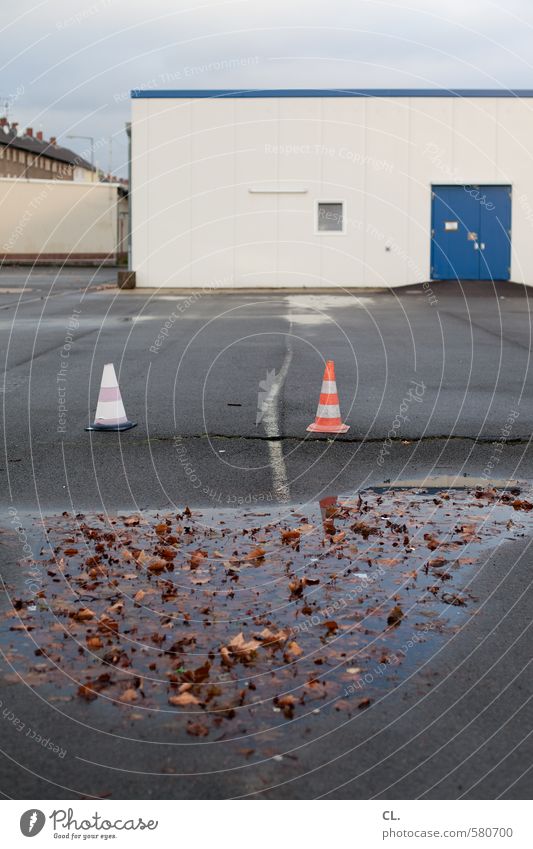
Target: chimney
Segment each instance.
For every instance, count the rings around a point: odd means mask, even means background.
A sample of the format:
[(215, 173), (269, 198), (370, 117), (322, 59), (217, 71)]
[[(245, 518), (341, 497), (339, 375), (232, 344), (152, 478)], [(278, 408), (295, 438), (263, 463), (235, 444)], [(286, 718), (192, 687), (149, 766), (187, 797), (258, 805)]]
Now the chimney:
[(33, 137), (33, 128), (29, 127), (27, 127), (26, 130), (26, 136), (31, 137), (29, 138)]
[(0, 127), (5, 127), (8, 123), (8, 121), (6, 117), (1, 117), (0, 120)]
[(43, 132), (41, 131), (37, 131), (36, 136), (37, 140), (42, 141), (43, 141)]
[(49, 143), (54, 146), (55, 146), (57, 141), (56, 137), (52, 137), (54, 136), (50, 137)]
[(18, 130), (18, 122), (12, 122), (11, 124), (11, 128), (14, 133), (17, 134)]

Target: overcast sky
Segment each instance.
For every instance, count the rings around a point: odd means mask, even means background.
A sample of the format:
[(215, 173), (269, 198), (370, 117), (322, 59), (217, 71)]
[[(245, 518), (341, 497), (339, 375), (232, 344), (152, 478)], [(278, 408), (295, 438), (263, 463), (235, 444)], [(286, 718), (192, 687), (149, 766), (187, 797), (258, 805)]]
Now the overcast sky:
[(123, 125), (129, 118), (129, 92), (132, 88), (435, 87), (533, 87), (533, 0), (357, 0), (196, 0), (37, 0), (0, 0), (1, 61), (0, 94), (3, 103), (8, 101), (10, 119), (57, 137), (61, 142), (88, 156), (87, 142), (67, 140), (67, 133), (96, 137), (96, 161), (103, 169), (109, 166), (109, 138), (113, 138), (113, 170), (123, 175), (127, 149)]

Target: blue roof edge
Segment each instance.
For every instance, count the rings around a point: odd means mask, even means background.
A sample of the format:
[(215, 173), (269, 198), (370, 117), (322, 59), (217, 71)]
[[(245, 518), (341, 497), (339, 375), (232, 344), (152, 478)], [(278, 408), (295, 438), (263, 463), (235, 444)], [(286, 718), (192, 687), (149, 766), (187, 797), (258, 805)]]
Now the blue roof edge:
[(131, 94), (131, 99), (154, 98), (231, 98), (271, 98), (296, 97), (411, 97), (502, 98), (528, 98), (533, 97), (533, 89), (350, 89), (214, 89), (180, 90), (150, 90), (132, 89)]

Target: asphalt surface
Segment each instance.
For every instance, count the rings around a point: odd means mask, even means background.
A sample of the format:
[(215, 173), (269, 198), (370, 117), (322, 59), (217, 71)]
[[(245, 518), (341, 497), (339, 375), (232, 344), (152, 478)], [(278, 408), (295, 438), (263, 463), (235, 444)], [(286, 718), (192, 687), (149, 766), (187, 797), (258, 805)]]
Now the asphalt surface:
[[(160, 507), (186, 502), (231, 504), (267, 493), (296, 502), (319, 495), (428, 471), (479, 474), (494, 452), (490, 442), (501, 437), (509, 415), (512, 421), (494, 476), (530, 476), (530, 444), (533, 398), (530, 388), (530, 300), (526, 289), (510, 284), (440, 284), (434, 306), (422, 287), (355, 295), (180, 295), (151, 291), (84, 290), (81, 271), (63, 272), (58, 290), (50, 269), (50, 298), (43, 283), (40, 294), (0, 295), (2, 359), (7, 365), (3, 390), (6, 451), (2, 471), (7, 477), (7, 493), (20, 508), (51, 510), (69, 505), (74, 509)], [(128, 416), (139, 426), (118, 436), (83, 431), (94, 417), (103, 364), (114, 362)], [(305, 431), (315, 416), (325, 359), (334, 359), (342, 414), (350, 432), (334, 440)], [(256, 425), (262, 387), (269, 377), (276, 383), (267, 415)], [(5, 288), (23, 283), (24, 274), (3, 272)], [(386, 436), (394, 441), (382, 464), (377, 463)], [(112, 271), (99, 271), (100, 287), (112, 278)], [(176, 451), (176, 436), (186, 449), (186, 460)], [(58, 408), (62, 399), (67, 410), (62, 419)], [(69, 358), (60, 358), (66, 340)]]
[[(287, 295), (116, 291), (113, 270), (4, 271), (0, 276), (0, 336), (4, 367), (2, 491), (5, 525), (10, 507), (17, 510), (23, 525), (34, 515), (86, 510), (181, 509), (185, 504), (235, 508), (241, 505), (298, 504), (368, 486), (424, 478), (427, 474), (480, 477), (487, 468), (493, 478), (533, 481), (530, 294), (515, 284), (433, 284), (435, 304), (421, 286), (386, 292)], [(158, 746), (142, 742), (145, 731), (131, 725), (130, 741), (109, 736), (98, 705), (75, 705), (69, 721), (20, 682), (3, 685), (2, 703), (68, 749), (65, 759), (55, 758), (1, 722), (3, 793), (20, 799), (110, 794), (117, 798), (225, 798), (230, 796), (384, 798), (527, 798), (531, 793), (531, 640), (530, 539), (501, 546), (479, 569), (475, 585), (482, 611), (434, 657), (431, 668), (346, 725), (320, 716), (310, 742), (295, 730), (296, 752), (282, 760), (235, 767), (231, 753), (216, 761), (209, 746), (173, 747), (166, 728)], [(127, 412), (138, 427), (122, 434), (84, 432), (94, 416), (103, 364), (114, 362)], [(343, 418), (351, 430), (335, 439), (305, 432), (315, 415), (325, 359), (334, 359)], [(57, 376), (63, 369), (66, 413), (60, 422)], [(3, 551), (3, 574), (16, 581), (11, 550)]]

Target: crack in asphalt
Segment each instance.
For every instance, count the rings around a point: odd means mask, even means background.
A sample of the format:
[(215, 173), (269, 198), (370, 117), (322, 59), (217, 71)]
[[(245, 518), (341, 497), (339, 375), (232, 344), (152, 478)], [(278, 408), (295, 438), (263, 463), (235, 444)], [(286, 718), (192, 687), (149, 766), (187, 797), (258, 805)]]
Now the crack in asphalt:
[[(295, 441), (307, 444), (317, 442), (336, 442), (344, 444), (352, 443), (359, 444), (379, 444), (388, 437), (393, 443), (429, 443), (447, 441), (465, 441), (477, 444), (489, 445), (501, 439), (501, 434), (484, 437), (477, 437), (461, 435), (429, 435), (421, 437), (413, 436), (389, 437), (385, 434), (381, 436), (366, 437), (348, 436), (328, 436), (274, 435), (276, 436), (260, 435), (218, 434), (204, 433), (200, 434), (175, 434), (171, 436), (152, 436), (142, 439), (128, 438), (128, 443), (147, 444), (154, 442), (173, 442), (177, 436), (185, 440), (219, 440), (272, 442)], [(506, 445), (529, 445), (532, 438), (520, 437), (506, 440)]]

